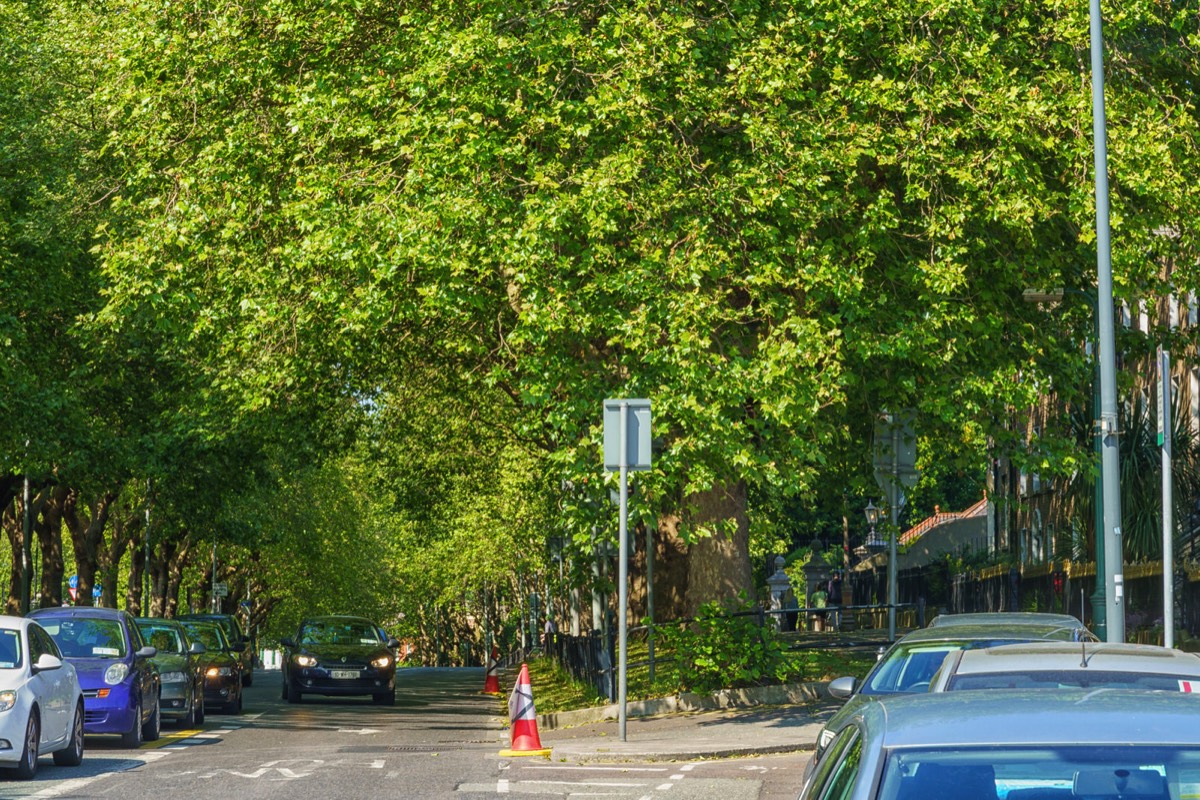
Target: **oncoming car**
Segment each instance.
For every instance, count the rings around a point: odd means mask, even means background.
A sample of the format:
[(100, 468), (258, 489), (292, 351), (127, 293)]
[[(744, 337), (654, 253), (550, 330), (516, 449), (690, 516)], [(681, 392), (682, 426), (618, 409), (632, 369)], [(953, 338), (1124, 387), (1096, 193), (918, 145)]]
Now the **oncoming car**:
[(1095, 638), (1080, 622), (1070, 617), (1031, 621), (1026, 614), (993, 613), (980, 620), (980, 615), (971, 615), (975, 620), (914, 630), (900, 639), (888, 649), (860, 683), (855, 677), (838, 678), (829, 684), (827, 691), (836, 698), (848, 698), (844, 706), (830, 718), (818, 737), (814, 758), (819, 755), (850, 716), (864, 704), (887, 695), (928, 692), (931, 680), (947, 654), (961, 650), (1035, 641), (1076, 642)]
[(801, 789), (800, 800), (1172, 800), (1200, 796), (1200, 696), (1114, 689), (1066, 691), (987, 690), (888, 697), (862, 707), (832, 740)]
[(967, 650), (949, 654), (931, 683), (930, 691), (957, 691), (999, 688), (1006, 689), (1118, 688), (1200, 693), (1200, 658), (1197, 654), (1151, 645), (1112, 643), (1078, 643), (1039, 642), (1007, 645), (978, 650)]
[(82, 695), (74, 667), (62, 659), (60, 652), (51, 638), (35, 621), (10, 616), (0, 616), (0, 767), (10, 768), (15, 777), (28, 780), (37, 774), (39, 755), (52, 753), (56, 765), (76, 766), (82, 762), (84, 749), (84, 709)]
[(386, 637), (382, 630), (365, 618), (349, 616), (327, 616), (308, 619), (301, 623), (295, 639), (286, 638), (281, 641), (285, 649), (282, 666), (283, 676), (282, 697), (291, 703), (301, 702), (304, 692), (332, 696), (370, 695), (377, 704), (391, 705), (395, 703), (396, 639)]

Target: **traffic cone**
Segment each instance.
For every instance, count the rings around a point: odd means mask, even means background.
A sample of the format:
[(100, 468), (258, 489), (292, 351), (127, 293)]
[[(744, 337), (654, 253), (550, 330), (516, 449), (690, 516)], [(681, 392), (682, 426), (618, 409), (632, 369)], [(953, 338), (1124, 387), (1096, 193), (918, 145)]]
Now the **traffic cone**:
[(498, 678), (498, 649), (494, 645), (488, 661), (484, 687), (481, 693), (490, 695), (499, 696), (502, 694)]
[(536, 714), (527, 664), (522, 664), (516, 684), (509, 698), (511, 749), (499, 751), (500, 757), (527, 756), (551, 756), (551, 750), (541, 745), (537, 729)]

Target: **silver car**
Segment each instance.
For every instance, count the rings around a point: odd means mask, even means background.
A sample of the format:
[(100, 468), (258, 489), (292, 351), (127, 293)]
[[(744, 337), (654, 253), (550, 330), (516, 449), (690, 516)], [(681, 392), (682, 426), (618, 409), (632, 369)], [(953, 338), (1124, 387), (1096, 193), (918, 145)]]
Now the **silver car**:
[(930, 686), (930, 692), (999, 688), (1018, 689), (1096, 688), (1105, 687), (1200, 693), (1200, 655), (1152, 645), (1112, 643), (1079, 643), (1037, 642), (961, 651), (948, 654)]
[[(1020, 621), (1027, 615), (998, 613), (989, 615), (987, 621), (958, 624), (948, 624), (916, 630), (899, 639), (880, 659), (861, 683), (854, 677), (840, 677), (829, 684), (828, 691), (834, 697), (847, 698), (846, 704), (832, 716), (818, 736), (815, 756), (819, 756), (840, 729), (862, 705), (886, 695), (927, 692), (931, 681), (946, 655), (960, 650), (1035, 641), (1094, 641), (1095, 637), (1075, 618), (1033, 621)], [(1018, 619), (1010, 623), (1002, 618), (1013, 616)]]
[(1078, 628), (1083, 626), (1079, 619), (1067, 614), (1039, 612), (978, 612), (974, 613), (940, 614), (929, 623), (928, 627), (943, 627), (949, 625), (985, 625), (992, 624), (1009, 625), (1020, 624), (1061, 626)]
[(1177, 800), (1200, 795), (1200, 698), (1185, 694), (1110, 689), (1094, 690), (1069, 689), (1055, 692), (995, 690), (888, 697), (862, 707), (832, 741), (801, 790), (800, 800), (1148, 800)]

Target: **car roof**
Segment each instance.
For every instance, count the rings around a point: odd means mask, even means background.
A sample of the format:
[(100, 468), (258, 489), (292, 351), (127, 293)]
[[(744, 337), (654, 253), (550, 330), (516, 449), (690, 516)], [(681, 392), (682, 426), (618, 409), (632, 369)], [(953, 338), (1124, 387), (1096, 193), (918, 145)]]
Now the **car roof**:
[(1176, 744), (1200, 745), (1200, 726), (1195, 723), (1200, 711), (1200, 695), (1116, 689), (1010, 690), (988, 689), (968, 692), (887, 696), (865, 705), (860, 712), (868, 728), (887, 747), (960, 747), (1002, 745), (1099, 745)]
[(349, 615), (324, 615), (320, 616), (308, 617), (301, 620), (301, 625), (314, 622), (360, 622), (368, 624), (374, 627), (375, 623), (368, 618), (359, 616)]
[(1072, 615), (1040, 612), (981, 612), (977, 613), (940, 614), (931, 621), (928, 627), (943, 627), (949, 625), (985, 625), (1038, 624), (1083, 627), (1083, 623)]
[(157, 617), (135, 617), (135, 622), (140, 624), (143, 623), (159, 625), (164, 625), (178, 627), (183, 627), (180, 621), (176, 619)]
[(92, 618), (122, 620), (127, 618), (127, 612), (122, 610), (91, 606), (70, 606), (66, 607), (48, 607), (30, 611), (28, 616), (33, 619), (46, 618)]
[(1117, 643), (1091, 643), (1035, 642), (1006, 645), (963, 651), (955, 669), (956, 675), (1002, 672), (1055, 671), (1074, 671), (1088, 669), (1099, 671), (1121, 671), (1162, 674), (1185, 674), (1200, 677), (1200, 655), (1152, 645)]
[(898, 643), (938, 642), (943, 641), (968, 641), (1010, 639), (1041, 639), (1063, 641), (1073, 641), (1076, 633), (1086, 631), (1082, 624), (1076, 622), (1072, 625), (1058, 622), (1017, 622), (1005, 624), (994, 622), (981, 624), (959, 624), (922, 628), (910, 632), (900, 639)]

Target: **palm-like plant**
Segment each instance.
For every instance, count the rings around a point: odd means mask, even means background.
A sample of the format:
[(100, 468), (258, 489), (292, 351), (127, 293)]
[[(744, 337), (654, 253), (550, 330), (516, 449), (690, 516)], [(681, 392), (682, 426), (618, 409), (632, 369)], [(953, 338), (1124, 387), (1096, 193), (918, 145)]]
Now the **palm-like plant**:
[[(1157, 425), (1152, 403), (1139, 391), (1121, 403), (1119, 410), (1119, 451), (1123, 552), (1126, 562), (1154, 560), (1162, 557), (1161, 452), (1157, 442)], [(1181, 522), (1185, 520), (1200, 494), (1200, 439), (1191, 424), (1190, 414), (1183, 414), (1177, 394), (1172, 407), (1172, 444), (1173, 504), (1177, 539)], [(1088, 532), (1089, 554), (1094, 540), (1094, 481), (1098, 464), (1093, 463), (1091, 470), (1079, 470), (1068, 482), (1066, 491), (1073, 528)], [(1071, 427), (1081, 447), (1092, 448), (1091, 413), (1073, 408), (1069, 415)]]

